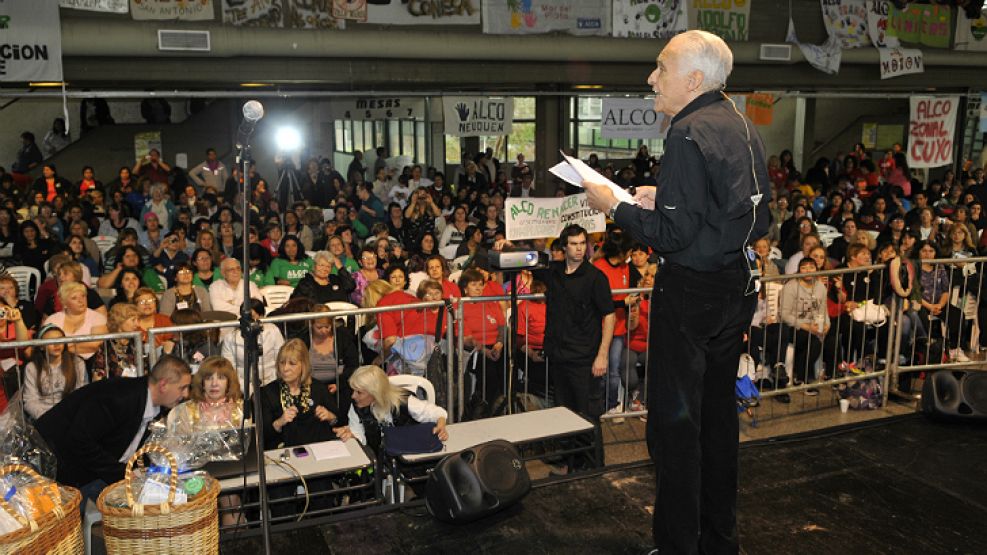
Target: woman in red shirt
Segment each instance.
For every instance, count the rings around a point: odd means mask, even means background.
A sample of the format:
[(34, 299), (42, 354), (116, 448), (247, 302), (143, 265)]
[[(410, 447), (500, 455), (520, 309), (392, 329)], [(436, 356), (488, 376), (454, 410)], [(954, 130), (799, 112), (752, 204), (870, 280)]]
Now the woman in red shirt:
[[(490, 404), (504, 391), (505, 373), (504, 339), (505, 329), (504, 311), (499, 303), (494, 301), (472, 302), (463, 304), (463, 340), (466, 347), (474, 350), (467, 363), (474, 380), (474, 396), (478, 396)], [(479, 297), (484, 295), (485, 278), (482, 273), (473, 269), (466, 269), (461, 276), (458, 284), (465, 297)]]
[[(516, 358), (523, 366), (520, 370), (525, 379), (527, 386), (527, 391), (547, 398), (547, 388), (548, 380), (544, 349), (544, 339), (546, 323), (546, 306), (544, 298), (533, 300), (523, 300), (519, 302), (517, 323), (518, 337), (518, 354)], [(530, 285), (531, 293), (543, 295), (548, 290), (544, 283), (538, 280), (533, 280)]]

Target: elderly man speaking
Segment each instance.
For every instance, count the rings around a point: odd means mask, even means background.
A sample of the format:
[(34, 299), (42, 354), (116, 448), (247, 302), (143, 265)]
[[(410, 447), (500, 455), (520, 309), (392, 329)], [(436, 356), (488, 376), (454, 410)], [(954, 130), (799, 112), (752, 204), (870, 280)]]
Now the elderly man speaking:
[(745, 253), (748, 245), (768, 232), (770, 187), (763, 144), (753, 125), (722, 91), (733, 66), (733, 55), (723, 39), (703, 31), (689, 31), (673, 37), (659, 55), (648, 81), (655, 94), (655, 109), (672, 117), (657, 187), (640, 188), (635, 196), (641, 206), (618, 202), (607, 186), (584, 182), (591, 207), (606, 212), (621, 227), (652, 247), (664, 259), (654, 284), (649, 361), (647, 440), (656, 471), (656, 499), (653, 524), (654, 539), (659, 553), (735, 553), (739, 550), (736, 523), (738, 421), (733, 391), (743, 334), (750, 322), (755, 304), (756, 272), (752, 272)]

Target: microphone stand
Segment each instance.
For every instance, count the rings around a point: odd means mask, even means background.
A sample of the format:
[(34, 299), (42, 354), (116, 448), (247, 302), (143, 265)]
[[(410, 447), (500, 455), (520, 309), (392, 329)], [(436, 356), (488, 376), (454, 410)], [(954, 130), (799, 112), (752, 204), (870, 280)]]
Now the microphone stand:
[(238, 145), (237, 164), (241, 165), (242, 177), (241, 204), (244, 221), (242, 236), (242, 263), (245, 270), (242, 277), (244, 296), (241, 307), (240, 322), (240, 332), (244, 346), (244, 398), (251, 399), (250, 393), (251, 385), (255, 391), (252, 400), (252, 407), (255, 435), (254, 441), (256, 446), (260, 516), (265, 554), (270, 555), (271, 551), (270, 532), (270, 523), (268, 517), (269, 500), (267, 491), (263, 428), (260, 422), (262, 407), (259, 393), (260, 389), (258, 340), (260, 333), (260, 324), (255, 322), (251, 314), (250, 279), (249, 232), (250, 216), (249, 196), (251, 191), (249, 170), (250, 164), (249, 134), (243, 142)]

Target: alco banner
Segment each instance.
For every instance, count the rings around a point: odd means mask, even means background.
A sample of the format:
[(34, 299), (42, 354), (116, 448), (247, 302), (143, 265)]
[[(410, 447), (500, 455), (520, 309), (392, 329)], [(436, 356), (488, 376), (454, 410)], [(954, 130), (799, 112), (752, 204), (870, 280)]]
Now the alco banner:
[(59, 12), (59, 5), (54, 2), (38, 2), (34, 0), (5, 0), (0, 3), (0, 81), (22, 82), (35, 81), (62, 81), (61, 38)]
[(601, 2), (597, 0), (482, 0), (482, 14), (483, 34), (536, 34), (562, 31), (575, 35), (596, 35), (607, 36), (611, 34), (610, 16), (612, 11), (609, 2)]
[(268, 27), (275, 28), (283, 26), (282, 20), (283, 8), (281, 0), (222, 0), (222, 9), (223, 23), (236, 26), (261, 27)]
[(588, 206), (585, 193), (562, 197), (540, 198), (511, 198), (505, 199), (506, 238), (511, 241), (520, 240), (558, 237), (564, 227), (570, 224), (579, 224), (591, 233), (606, 231), (606, 224), (604, 214)]
[(975, 19), (971, 19), (967, 18), (963, 9), (958, 9), (955, 37), (955, 50), (978, 51), (987, 51), (987, 8), (984, 8), (979, 17)]
[(927, 5), (910, 4), (902, 11), (892, 6), (888, 16), (888, 33), (905, 42), (918, 43), (932, 47), (948, 48), (952, 26), (951, 7), (939, 5)]
[(824, 23), (828, 34), (838, 40), (843, 48), (856, 48), (870, 45), (871, 41), (868, 32), (868, 10), (865, 0), (820, 0), (821, 4)]
[(687, 18), (684, 12), (684, 0), (613, 0), (612, 24), (614, 37), (645, 38), (667, 39), (687, 30)]
[(909, 168), (932, 168), (952, 164), (954, 156), (953, 146), (957, 113), (959, 109), (959, 96), (944, 97), (914, 96), (910, 100), (910, 119), (908, 133), (907, 160)]
[(212, 0), (130, 0), (130, 9), (133, 20), (176, 20), (201, 21), (214, 19), (214, 10)]
[(330, 113), (333, 120), (364, 120), (368, 121), (396, 119), (413, 119), (424, 120), (425, 110), (424, 111), (425, 102), (423, 98), (398, 97), (368, 97), (366, 98), (343, 98), (330, 100)]
[(887, 79), (899, 76), (924, 72), (924, 68), (922, 51), (918, 49), (908, 49), (907, 48), (878, 48), (880, 55), (880, 63), (881, 79)]
[(608, 139), (653, 139), (665, 137), (670, 121), (665, 114), (655, 111), (653, 100), (647, 99), (619, 98), (604, 98), (602, 103), (601, 126), (601, 137)]
[(444, 96), (443, 101), (443, 107), (445, 134), (452, 136), (500, 136), (510, 134), (512, 130), (513, 106), (513, 98), (473, 97), (458, 97)]
[[(431, 1), (427, 0), (375, 0), (366, 7), (366, 21), (370, 23), (388, 25), (480, 25), (481, 19), (480, 0)], [(347, 4), (351, 0), (335, 0), (339, 3)]]
[(118, 13), (123, 14), (128, 13), (128, 0), (59, 0), (59, 7), (65, 8), (110, 13)]
[(687, 7), (688, 21), (688, 28), (707, 31), (717, 35), (728, 41), (744, 41), (748, 39), (751, 0), (719, 0), (712, 2), (704, 0), (690, 0)]
[(888, 34), (888, 17), (891, 7), (891, 2), (888, 0), (867, 0), (866, 4), (867, 8), (867, 22), (868, 34), (874, 46), (879, 48), (883, 47), (894, 48), (900, 45), (898, 38)]

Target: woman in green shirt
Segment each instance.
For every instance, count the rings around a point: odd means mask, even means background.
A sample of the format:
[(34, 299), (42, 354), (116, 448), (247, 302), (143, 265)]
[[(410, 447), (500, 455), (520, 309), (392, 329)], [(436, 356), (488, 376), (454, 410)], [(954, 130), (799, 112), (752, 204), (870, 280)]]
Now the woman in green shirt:
[[(354, 258), (350, 257), (345, 254), (345, 246), (341, 237), (337, 235), (332, 235), (328, 241), (328, 250), (339, 260), (349, 273), (354, 273), (360, 270), (360, 266)], [(337, 269), (333, 265), (332, 274), (337, 274)]]
[(193, 267), (193, 285), (201, 287), (208, 290), (214, 280), (222, 279), (221, 273), (218, 267), (214, 265), (214, 259), (210, 250), (201, 247), (194, 250), (191, 259), (191, 263)]
[(313, 268), (312, 261), (305, 252), (299, 239), (294, 235), (287, 235), (282, 239), (278, 257), (273, 260), (264, 280), (264, 285), (287, 285), (293, 287)]

